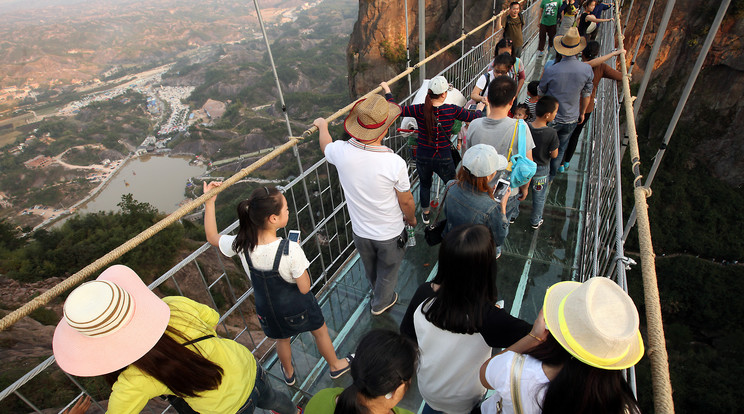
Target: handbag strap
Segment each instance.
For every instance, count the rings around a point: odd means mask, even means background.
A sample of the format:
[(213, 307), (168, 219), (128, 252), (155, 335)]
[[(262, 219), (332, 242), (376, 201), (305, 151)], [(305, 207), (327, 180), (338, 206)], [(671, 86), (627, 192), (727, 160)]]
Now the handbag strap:
[(512, 165), (511, 161), (511, 157), (514, 141), (517, 134), (518, 125), (519, 125), (518, 119), (514, 127), (513, 137), (512, 137), (509, 148), (507, 158), (508, 165), (507, 166), (507, 171), (511, 171)]
[(521, 387), (521, 379), (525, 358), (524, 354), (515, 353), (511, 366), (510, 384), (511, 396), (515, 414), (522, 414)]
[(440, 215), (443, 209), (447, 194), (449, 190), (456, 183), (452, 183), (446, 187), (444, 194), (442, 198), (442, 203), (441, 201), (440, 206), (437, 212), (437, 214), (433, 222), (435, 224), (437, 223)]

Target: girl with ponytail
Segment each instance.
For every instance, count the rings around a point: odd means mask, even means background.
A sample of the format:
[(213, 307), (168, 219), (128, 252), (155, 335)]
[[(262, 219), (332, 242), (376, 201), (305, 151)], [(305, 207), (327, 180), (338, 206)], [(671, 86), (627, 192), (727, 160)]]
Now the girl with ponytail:
[(305, 408), (304, 414), (390, 414), (412, 414), (410, 411), (396, 407), (410, 386), (412, 378), (417, 369), (418, 351), (414, 342), (396, 332), (388, 330), (372, 330), (362, 337), (351, 365), (352, 384), (345, 389), (339, 388), (332, 388), (321, 390), (310, 400)]
[[(455, 165), (452, 158), (451, 141), (452, 130), (455, 120), (469, 122), (484, 115), (481, 110), (485, 107), (485, 103), (479, 103), (474, 111), (469, 111), (459, 106), (445, 103), (450, 85), (443, 76), (437, 76), (429, 81), (427, 95), (423, 104), (408, 105), (402, 107), (401, 117), (415, 117), (418, 127), (418, 134), (416, 156), (416, 164), (420, 182), (420, 199), (424, 225), (429, 224), (430, 204), (430, 196), (433, 174), (436, 173), (445, 183), (455, 178)], [(389, 85), (383, 81), (380, 85), (384, 91), (386, 99), (390, 102), (394, 102)]]
[[(309, 263), (299, 243), (277, 237), (276, 232), (287, 225), (289, 218), (288, 201), (276, 187), (259, 187), (253, 191), (249, 198), (239, 203), (237, 210), (239, 225), (237, 236), (220, 235), (217, 228), (215, 213), (216, 196), (205, 202), (205, 230), (208, 241), (225, 255), (231, 257), (237, 254), (252, 283), (259, 322), (266, 336), (277, 341), (276, 348), (285, 383), (290, 386), (296, 383), (291, 350), (291, 337), (303, 332), (311, 332), (321, 355), (329, 363), (331, 379), (338, 378), (350, 369), (350, 357), (338, 359), (333, 346), (321, 310), (311, 290), (311, 281), (307, 270)], [(205, 193), (221, 185), (221, 182), (204, 182)]]

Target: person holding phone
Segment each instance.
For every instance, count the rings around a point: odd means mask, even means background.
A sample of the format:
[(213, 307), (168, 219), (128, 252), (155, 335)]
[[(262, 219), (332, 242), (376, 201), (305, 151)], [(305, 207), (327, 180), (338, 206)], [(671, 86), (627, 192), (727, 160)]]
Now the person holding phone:
[(468, 149), (463, 156), (462, 165), (457, 174), (457, 179), (450, 181), (447, 185), (447, 194), (442, 208), (447, 221), (443, 236), (457, 226), (471, 224), (484, 224), (491, 231), (496, 251), (496, 259), (500, 256), (503, 243), (508, 232), (508, 221), (506, 217), (506, 208), (511, 190), (507, 184), (505, 191), (501, 191), (501, 197), (499, 202), (495, 201), (494, 194), (496, 189), (489, 184), (507, 167), (506, 158), (498, 153), (494, 147), (486, 144), (478, 144)]
[[(311, 280), (307, 270), (310, 264), (299, 243), (277, 237), (277, 230), (286, 227), (289, 219), (289, 209), (285, 196), (276, 187), (259, 187), (254, 190), (248, 199), (239, 203), (237, 207), (239, 226), (237, 235), (219, 235), (215, 214), (216, 195), (205, 203), (205, 230), (208, 242), (219, 249), (226, 257), (238, 256), (253, 285), (258, 319), (266, 336), (276, 340), (276, 347), (284, 380), (287, 385), (294, 385), (296, 381), (295, 371), (292, 362), (291, 337), (303, 332), (311, 332), (321, 355), (328, 363), (332, 380), (338, 378), (350, 369), (350, 357), (339, 359), (336, 354), (321, 310), (311, 290)], [(204, 182), (204, 193), (220, 186), (221, 182)]]

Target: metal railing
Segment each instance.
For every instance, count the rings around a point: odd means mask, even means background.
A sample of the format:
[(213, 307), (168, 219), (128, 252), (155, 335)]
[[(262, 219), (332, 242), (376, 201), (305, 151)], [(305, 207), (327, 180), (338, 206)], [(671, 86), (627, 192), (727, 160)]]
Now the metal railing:
[[(585, 182), (587, 195), (583, 211), (583, 220), (578, 274), (581, 282), (593, 276), (603, 276), (615, 279), (621, 286), (626, 289), (623, 244), (621, 239), (623, 228), (620, 164), (621, 159), (619, 121), (620, 106), (617, 82), (610, 80), (600, 80), (596, 93), (597, 103), (589, 121), (591, 128), (585, 128), (586, 133), (591, 133), (591, 139), (586, 141), (588, 157), (588, 175)], [(615, 28), (611, 23), (601, 24), (602, 31), (600, 35), (601, 55), (609, 53), (614, 49)], [(614, 67), (615, 57), (606, 63)]]

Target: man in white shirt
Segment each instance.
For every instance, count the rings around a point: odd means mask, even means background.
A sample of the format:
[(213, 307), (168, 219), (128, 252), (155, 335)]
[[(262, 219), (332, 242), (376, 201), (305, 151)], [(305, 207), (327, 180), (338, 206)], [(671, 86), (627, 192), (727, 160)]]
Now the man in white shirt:
[(416, 226), (415, 203), (411, 193), (406, 162), (389, 148), (381, 144), (390, 126), (402, 112), (398, 104), (387, 102), (380, 94), (358, 101), (344, 122), (345, 131), (352, 137), (347, 141), (332, 141), (326, 119), (318, 118), (313, 122), (320, 132), (320, 147), (329, 162), (336, 166), (345, 195), (352, 224), (354, 242), (363, 262), (366, 275), (373, 288), (371, 311), (373, 315), (379, 315), (394, 305), (399, 297), (395, 291), (399, 269), (404, 253), (402, 238), (406, 224)]

